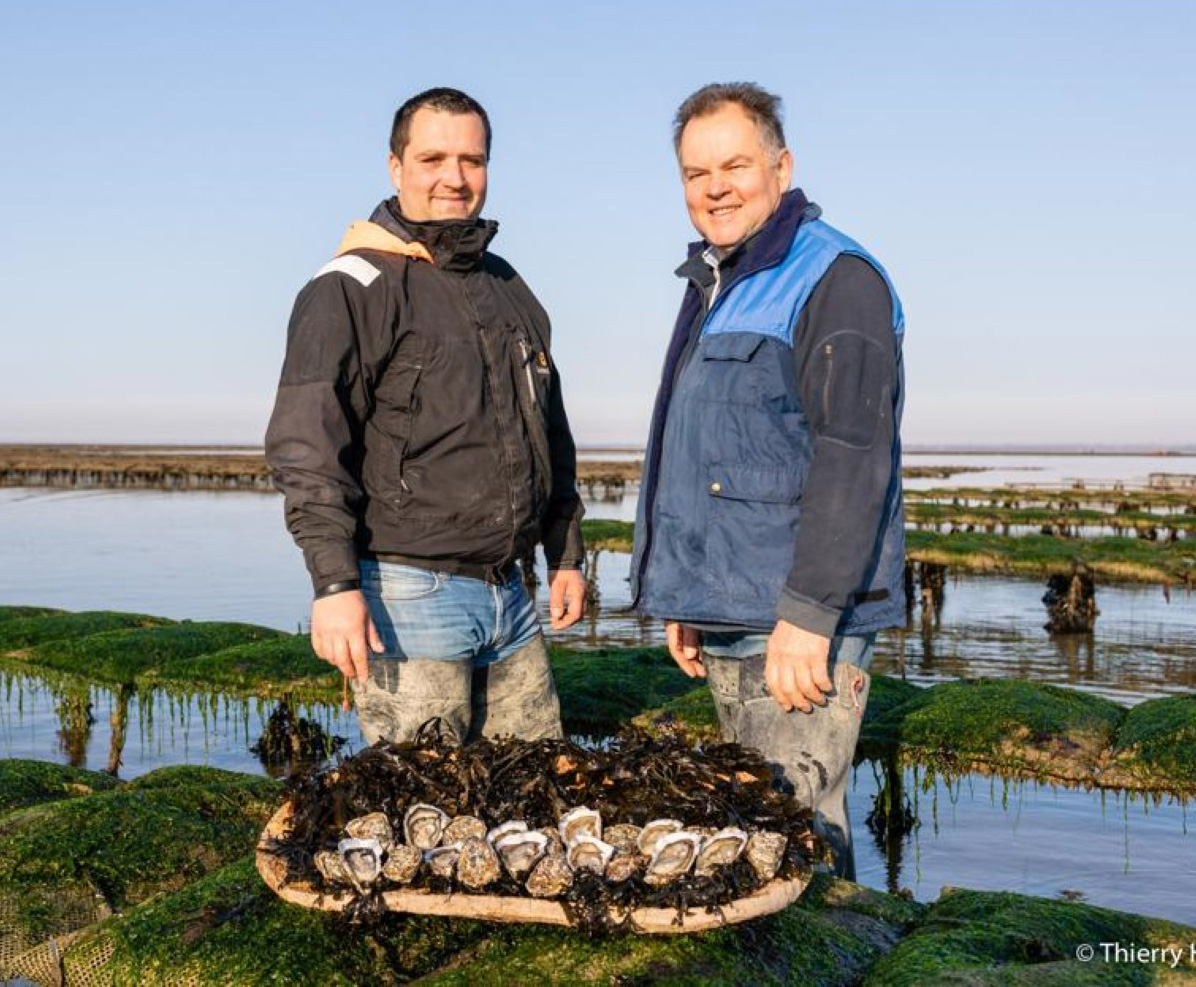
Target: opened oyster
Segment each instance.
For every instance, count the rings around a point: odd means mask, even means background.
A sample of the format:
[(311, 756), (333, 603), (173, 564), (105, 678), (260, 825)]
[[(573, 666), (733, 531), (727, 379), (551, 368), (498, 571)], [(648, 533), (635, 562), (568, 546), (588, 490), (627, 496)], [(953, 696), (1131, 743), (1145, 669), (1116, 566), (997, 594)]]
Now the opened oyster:
[(747, 833), (737, 827), (727, 827), (711, 834), (703, 840), (694, 865), (695, 873), (708, 877), (719, 867), (733, 863), (739, 857), (748, 841)]
[(639, 835), (638, 844), (640, 852), (650, 857), (655, 851), (659, 840), (664, 836), (681, 830), (684, 825), (677, 819), (659, 819), (648, 822), (642, 829)]
[(559, 896), (571, 887), (573, 882), (573, 873), (563, 854), (549, 854), (539, 861), (529, 875), (525, 886), (531, 896), (541, 898), (550, 898)]
[(424, 852), (424, 858), (433, 874), (443, 878), (452, 878), (460, 854), (461, 846), (455, 845), (442, 846), (429, 849)]
[(546, 852), (549, 854), (558, 854), (563, 856), (566, 850), (559, 831), (559, 827), (547, 826), (536, 831), (544, 834), (548, 841)]
[(487, 827), (483, 820), (474, 816), (460, 815), (452, 818), (445, 828), (441, 839), (441, 843), (448, 844), (462, 842), (470, 838), (485, 839), (487, 835)]
[(788, 841), (783, 834), (765, 831), (750, 834), (744, 852), (761, 882), (768, 882), (776, 875), (782, 862)]
[(423, 851), (417, 847), (406, 844), (399, 844), (391, 847), (383, 867), (383, 875), (386, 880), (399, 884), (406, 884), (413, 880), (416, 875), (423, 860)]
[(511, 833), (501, 838), (494, 844), (494, 848), (509, 874), (517, 880), (523, 880), (536, 865), (547, 854), (548, 838), (538, 831)]
[(516, 833), (528, 832), (529, 827), (525, 820), (512, 820), (498, 825), (491, 829), (486, 836), (487, 841), (494, 845), (507, 836)]
[(576, 836), (568, 848), (566, 859), (569, 866), (575, 871), (586, 869), (603, 874), (615, 851), (613, 846), (595, 837), (583, 834)]
[(621, 853), (635, 853), (639, 851), (638, 842), (642, 827), (630, 824), (617, 824), (605, 828), (602, 838), (613, 846)]
[(393, 830), (386, 815), (381, 812), (376, 812), (350, 820), (344, 827), (345, 836), (354, 839), (375, 839), (385, 852), (394, 842)]
[(384, 850), (380, 842), (373, 838), (355, 838), (349, 837), (338, 842), (338, 852), (352, 884), (360, 891), (364, 891), (376, 883), (381, 875)]
[(570, 810), (561, 817), (559, 824), (560, 835), (566, 847), (571, 846), (578, 837), (583, 835), (598, 839), (602, 837), (602, 820), (599, 813), (584, 806), (580, 806)]
[(444, 831), (449, 821), (448, 816), (437, 807), (422, 803), (418, 803), (409, 807), (404, 816), (404, 834), (407, 843), (425, 850), (429, 850), (439, 845)]
[(483, 837), (468, 837), (461, 843), (456, 872), (458, 880), (467, 887), (478, 889), (483, 888), (500, 878), (502, 871), (499, 858), (495, 850)]
[(656, 843), (656, 847), (646, 868), (645, 881), (653, 885), (667, 884), (688, 872), (692, 867), (698, 854), (701, 838), (697, 833), (682, 830), (661, 836)]

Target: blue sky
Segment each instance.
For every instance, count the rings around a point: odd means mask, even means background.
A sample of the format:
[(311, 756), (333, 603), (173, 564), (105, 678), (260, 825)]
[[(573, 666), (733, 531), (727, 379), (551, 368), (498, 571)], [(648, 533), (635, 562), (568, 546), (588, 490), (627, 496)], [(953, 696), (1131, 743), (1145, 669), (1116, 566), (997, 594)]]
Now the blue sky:
[(672, 273), (691, 237), (670, 147), (670, 119), (679, 101), (704, 82), (752, 79), (783, 96), (796, 179), (832, 222), (867, 245), (888, 267), (907, 308), (907, 443), (1191, 443), (1196, 440), (1196, 326), (1191, 314), (1196, 213), (1196, 5), (1178, 0), (1075, 3), (1071, 0), (684, 3), (351, 3), (44, 3), (0, 9), (0, 337), (0, 441), (259, 442), (282, 358), (286, 322), (296, 290), (329, 258), (345, 226), (388, 194), (385, 157), (390, 118), (399, 101), (428, 85), (458, 85), (486, 104), (496, 129), (487, 214), (503, 227), (493, 246), (520, 270), (550, 311), (573, 429), (583, 443), (642, 441), (681, 286)]

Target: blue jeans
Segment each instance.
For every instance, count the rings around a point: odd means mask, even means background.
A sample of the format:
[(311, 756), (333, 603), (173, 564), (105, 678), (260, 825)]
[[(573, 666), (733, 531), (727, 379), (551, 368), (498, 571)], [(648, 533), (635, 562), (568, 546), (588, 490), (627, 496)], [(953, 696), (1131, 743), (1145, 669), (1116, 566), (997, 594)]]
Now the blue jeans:
[(369, 744), (382, 739), (397, 742), (413, 739), (425, 723), (436, 718), (463, 742), (479, 737), (515, 736), (527, 740), (562, 736), (558, 699), (536, 610), (517, 569), (500, 586), (478, 579), (365, 559), (360, 565), (363, 594), (384, 645), (384, 653), (370, 657), (368, 679), (352, 681), (361, 729)]
[(534, 604), (523, 583), (521, 572), (516, 567), (503, 585), (493, 585), (484, 580), (373, 560), (363, 560), (360, 564), (362, 591), (385, 648), (382, 657), (455, 660), (470, 659), (476, 667), (502, 660), (527, 645), (541, 632)]

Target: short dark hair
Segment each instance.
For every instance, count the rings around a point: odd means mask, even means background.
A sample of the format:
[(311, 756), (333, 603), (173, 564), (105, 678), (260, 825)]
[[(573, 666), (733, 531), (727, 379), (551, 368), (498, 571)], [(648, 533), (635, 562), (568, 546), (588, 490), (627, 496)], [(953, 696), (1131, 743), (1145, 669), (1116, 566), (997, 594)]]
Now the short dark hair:
[(421, 107), (454, 114), (477, 114), (483, 123), (485, 135), (485, 149), (488, 160), (490, 156), (492, 135), (490, 121), (485, 110), (477, 100), (456, 88), (438, 87), (423, 91), (404, 102), (395, 113), (390, 139), (390, 150), (400, 159), (409, 141), (411, 120)]
[(754, 83), (746, 82), (730, 83), (712, 83), (704, 86), (693, 93), (682, 102), (675, 115), (673, 136), (675, 152), (679, 153), (682, 134), (686, 126), (692, 119), (712, 114), (726, 104), (737, 104), (756, 124), (760, 132), (762, 143), (778, 155), (786, 146), (782, 120), (782, 99)]

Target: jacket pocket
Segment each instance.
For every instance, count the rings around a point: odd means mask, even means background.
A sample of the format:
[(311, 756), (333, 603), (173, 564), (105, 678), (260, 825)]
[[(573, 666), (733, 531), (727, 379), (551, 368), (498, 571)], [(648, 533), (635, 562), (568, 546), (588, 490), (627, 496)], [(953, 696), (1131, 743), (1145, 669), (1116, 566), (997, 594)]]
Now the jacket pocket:
[(804, 471), (790, 466), (763, 467), (734, 464), (712, 464), (707, 469), (708, 524), (706, 531), (706, 576), (715, 592), (731, 600), (750, 605), (748, 611), (774, 613), (780, 593), (792, 566), (794, 544), (797, 531)]
[(400, 352), (386, 369), (374, 392), (374, 410), (366, 426), (373, 434), (370, 448), (363, 463), (363, 482), (370, 495), (397, 504), (408, 490), (403, 474), (403, 466), (411, 440), (419, 403), (418, 387), (424, 366), (423, 349), (414, 347), (408, 352)]

